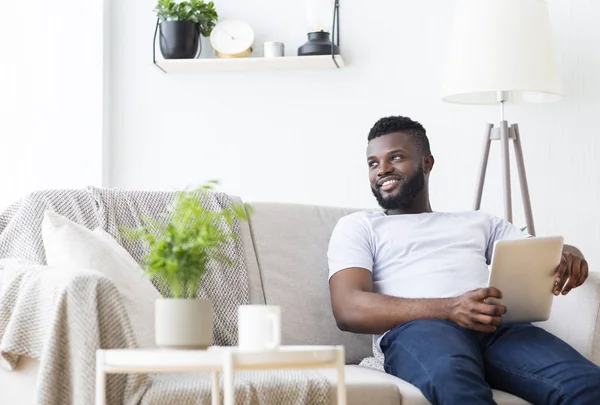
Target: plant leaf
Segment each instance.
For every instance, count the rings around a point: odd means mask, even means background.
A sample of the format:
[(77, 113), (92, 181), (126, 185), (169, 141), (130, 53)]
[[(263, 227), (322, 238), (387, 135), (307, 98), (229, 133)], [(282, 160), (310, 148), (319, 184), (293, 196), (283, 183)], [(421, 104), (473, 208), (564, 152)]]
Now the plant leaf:
[[(205, 208), (202, 202), (204, 198), (210, 198), (211, 190), (219, 181), (213, 180), (195, 190), (185, 190), (176, 194), (172, 208), (167, 212), (161, 214), (158, 219), (144, 217), (140, 219), (141, 226), (134, 228), (121, 227), (120, 231), (122, 235), (130, 240), (146, 243), (149, 251), (143, 258), (143, 266), (148, 277), (162, 279), (169, 287), (171, 297), (180, 298), (186, 296), (196, 296), (202, 279), (211, 263), (233, 264), (232, 260), (223, 254), (222, 247), (229, 241), (235, 241), (237, 235), (233, 230), (234, 220), (248, 220), (250, 211), (248, 204), (233, 204), (225, 209), (214, 211)], [(169, 4), (171, 0), (159, 0), (165, 4)]]

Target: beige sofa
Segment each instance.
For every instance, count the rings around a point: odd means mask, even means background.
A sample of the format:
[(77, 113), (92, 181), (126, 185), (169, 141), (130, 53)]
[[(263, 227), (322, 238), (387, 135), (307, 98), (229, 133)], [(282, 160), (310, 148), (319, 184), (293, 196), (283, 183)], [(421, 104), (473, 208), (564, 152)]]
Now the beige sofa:
[[(364, 358), (371, 356), (371, 336), (347, 333), (339, 330), (332, 315), (328, 290), (326, 253), (329, 237), (339, 218), (356, 210), (343, 208), (274, 203), (250, 203), (255, 209), (248, 225), (244, 223), (242, 233), (247, 264), (250, 275), (251, 301), (259, 304), (264, 303), (282, 306), (283, 317), (283, 344), (344, 344), (347, 356), (347, 381), (348, 401), (350, 405), (368, 404), (395, 405), (427, 404), (428, 402), (414, 386), (385, 373), (356, 365)], [(599, 310), (600, 306), (600, 277), (592, 272), (587, 283), (567, 296), (555, 299), (551, 320), (541, 325), (564, 339), (597, 364), (600, 360)], [(24, 358), (17, 372), (0, 371), (0, 404), (31, 404), (33, 400), (33, 388), (36, 383), (36, 361)], [(526, 402), (504, 392), (494, 392), (498, 404), (522, 404)], [(323, 371), (327, 378), (335, 383), (335, 374)], [(332, 383), (331, 396), (335, 399), (335, 390)]]

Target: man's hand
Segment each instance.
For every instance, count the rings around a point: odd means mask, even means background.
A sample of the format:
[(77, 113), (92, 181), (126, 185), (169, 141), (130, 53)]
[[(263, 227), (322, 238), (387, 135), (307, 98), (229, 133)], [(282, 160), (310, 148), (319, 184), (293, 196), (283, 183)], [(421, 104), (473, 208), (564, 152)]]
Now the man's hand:
[(561, 292), (564, 296), (572, 289), (578, 287), (584, 283), (588, 276), (588, 263), (578, 251), (565, 249), (563, 252), (561, 261), (556, 271), (555, 284), (553, 293), (558, 296)]
[(501, 321), (503, 316), (507, 311), (505, 306), (488, 304), (484, 301), (488, 298), (501, 298), (502, 294), (498, 289), (491, 287), (472, 290), (452, 300), (449, 320), (464, 328), (482, 332), (486, 332), (490, 333), (495, 331), (497, 326)]

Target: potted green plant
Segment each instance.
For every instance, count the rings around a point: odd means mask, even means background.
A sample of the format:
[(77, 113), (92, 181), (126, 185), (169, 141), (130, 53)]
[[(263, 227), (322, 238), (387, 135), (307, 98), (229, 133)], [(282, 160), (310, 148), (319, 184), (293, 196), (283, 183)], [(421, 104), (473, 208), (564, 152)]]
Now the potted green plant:
[(196, 298), (197, 292), (209, 265), (213, 261), (217, 263), (231, 265), (230, 259), (222, 253), (223, 244), (238, 237), (231, 230), (234, 219), (247, 220), (252, 208), (244, 204), (233, 204), (224, 209), (215, 211), (204, 207), (201, 197), (210, 191), (217, 182), (211, 181), (199, 189), (177, 193), (172, 209), (162, 215), (162, 219), (143, 218), (140, 228), (123, 228), (123, 234), (130, 240), (146, 242), (148, 249), (142, 264), (147, 276), (158, 279), (169, 287), (170, 294), (165, 294), (155, 302), (155, 342), (158, 347), (181, 349), (204, 349), (213, 344), (213, 306), (211, 301)]
[(170, 0), (158, 0), (157, 4), (154, 10), (159, 20), (160, 34), (160, 39), (159, 41), (161, 53), (165, 59), (189, 59), (197, 57), (201, 50), (201, 45), (200, 36), (208, 37), (218, 20), (218, 14), (212, 1), (206, 3), (202, 0), (186, 0), (182, 1)]

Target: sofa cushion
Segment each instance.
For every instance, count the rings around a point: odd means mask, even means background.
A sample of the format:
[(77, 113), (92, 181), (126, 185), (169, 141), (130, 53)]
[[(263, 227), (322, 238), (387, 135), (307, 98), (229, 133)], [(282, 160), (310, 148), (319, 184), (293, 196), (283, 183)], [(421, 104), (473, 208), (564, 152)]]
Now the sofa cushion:
[(137, 342), (140, 347), (154, 347), (154, 302), (160, 295), (135, 259), (105, 231), (99, 227), (92, 231), (52, 211), (46, 211), (42, 224), (43, 241), (48, 265), (63, 269), (71, 268), (88, 269), (98, 272), (113, 281), (123, 299), (123, 303), (129, 316)]
[[(402, 399), (399, 389), (399, 385), (403, 390), (402, 394), (411, 398), (416, 398), (414, 402), (405, 402), (412, 405), (428, 405), (429, 403), (420, 393), (417, 388), (393, 376), (371, 369), (355, 365), (347, 365), (345, 368), (345, 379), (346, 387), (347, 405), (396, 405), (405, 404)], [(337, 404), (337, 371), (333, 369), (320, 369), (316, 371), (326, 378), (330, 384), (330, 404)]]
[[(354, 405), (428, 405), (429, 401), (425, 398), (415, 386), (391, 375), (375, 370), (355, 365), (350, 365), (345, 367), (345, 377), (347, 389), (347, 405)], [(513, 395), (495, 389), (493, 393), (495, 402), (499, 405), (525, 405), (529, 403)], [(331, 403), (335, 403), (336, 395), (337, 372), (332, 369), (317, 370), (331, 383), (330, 393)]]
[(346, 359), (348, 363), (358, 363), (362, 358), (371, 356), (372, 335), (362, 335), (344, 332), (338, 329), (332, 313), (328, 281), (327, 250), (330, 236), (339, 218), (356, 211), (355, 209), (278, 203), (250, 203), (255, 210), (250, 219), (250, 225), (260, 271), (266, 303), (270, 305), (278, 305), (282, 307), (282, 343), (288, 345), (344, 345), (346, 350)]

